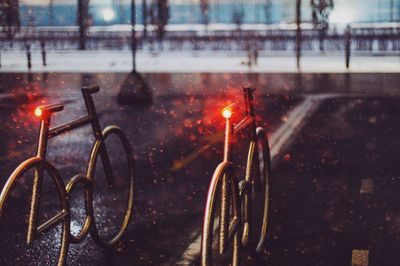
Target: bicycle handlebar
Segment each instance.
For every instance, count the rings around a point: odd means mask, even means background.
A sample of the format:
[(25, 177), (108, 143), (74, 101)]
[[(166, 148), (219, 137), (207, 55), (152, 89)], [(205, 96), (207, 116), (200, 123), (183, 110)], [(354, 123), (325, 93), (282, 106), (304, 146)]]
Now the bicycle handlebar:
[(90, 85), (82, 87), (82, 91), (83, 93), (94, 94), (92, 93), (97, 93), (100, 89), (98, 85)]
[(35, 115), (37, 116), (41, 116), (50, 114), (61, 111), (64, 109), (64, 105), (61, 103), (57, 103), (59, 104), (51, 104), (37, 107), (35, 110)]
[(244, 92), (248, 92), (252, 93), (257, 90), (254, 88), (249, 87), (251, 86), (247, 86), (243, 88)]

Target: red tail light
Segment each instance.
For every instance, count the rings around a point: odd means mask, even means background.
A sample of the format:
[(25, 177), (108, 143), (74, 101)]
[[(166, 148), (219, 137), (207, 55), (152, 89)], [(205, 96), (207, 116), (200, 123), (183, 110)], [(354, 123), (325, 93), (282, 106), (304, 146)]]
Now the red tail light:
[(37, 107), (38, 108), (35, 108), (34, 112), (35, 116), (40, 117), (42, 116), (43, 112), (41, 108)]
[(225, 108), (222, 112), (222, 116), (227, 119), (229, 119), (232, 115), (232, 110), (229, 108)]

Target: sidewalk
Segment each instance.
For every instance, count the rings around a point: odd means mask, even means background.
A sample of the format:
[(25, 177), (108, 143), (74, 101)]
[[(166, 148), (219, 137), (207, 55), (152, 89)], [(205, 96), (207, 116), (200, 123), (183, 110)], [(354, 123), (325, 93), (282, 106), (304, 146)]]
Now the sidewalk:
[[(137, 55), (137, 71), (144, 73), (194, 73), (199, 72), (216, 73), (220, 72), (239, 73), (298, 73), (295, 56), (264, 56), (259, 58), (257, 66), (249, 67), (245, 53), (181, 52), (164, 52), (158, 55), (140, 52)], [(87, 73), (105, 72), (109, 73), (122, 72), (131, 72), (132, 54), (127, 50), (123, 51), (83, 51), (49, 52), (47, 56), (47, 66), (42, 66), (40, 52), (34, 51), (32, 55), (32, 67), (31, 72), (37, 73), (44, 72)], [(306, 56), (301, 59), (301, 73), (400, 73), (400, 56), (353, 56), (350, 63), (351, 67), (348, 71), (345, 67), (345, 60), (342, 54), (324, 54), (316, 56)], [(1, 57), (1, 64), (0, 73), (28, 72), (26, 54), (22, 52), (2, 52)]]

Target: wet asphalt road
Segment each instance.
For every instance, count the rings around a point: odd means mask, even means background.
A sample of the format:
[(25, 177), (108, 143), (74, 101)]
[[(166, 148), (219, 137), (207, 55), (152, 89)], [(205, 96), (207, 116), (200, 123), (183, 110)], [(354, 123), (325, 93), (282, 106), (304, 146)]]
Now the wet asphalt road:
[[(399, 164), (400, 146), (398, 120), (400, 116), (400, 98), (337, 98), (326, 101), (304, 129), (287, 153), (286, 159), (276, 168), (272, 191), (272, 209), (268, 250), (270, 254), (267, 265), (350, 265), (353, 250), (369, 250), (369, 265), (399, 265), (400, 257), (398, 253), (400, 236), (398, 198), (400, 190), (400, 168)], [(360, 186), (365, 179), (372, 180), (372, 186)]]
[[(10, 173), (22, 160), (34, 154), (39, 121), (32, 114), (34, 107), (43, 103), (62, 101), (66, 103), (65, 110), (54, 116), (52, 123), (56, 125), (83, 115), (85, 111), (79, 87), (91, 83), (97, 83), (104, 89), (94, 97), (102, 125), (111, 123), (119, 125), (126, 131), (132, 142), (135, 154), (137, 175), (135, 189), (136, 193), (133, 218), (125, 237), (115, 254), (106, 254), (98, 248), (90, 237), (81, 244), (71, 245), (68, 260), (69, 264), (138, 264), (145, 265), (152, 264), (173, 263), (191, 240), (191, 234), (200, 227), (204, 196), (212, 172), (222, 157), (221, 149), (223, 122), (220, 115), (221, 108), (234, 100), (242, 101), (241, 88), (233, 86), (204, 88), (202, 84), (183, 94), (181, 86), (162, 88), (170, 93), (154, 90), (154, 104), (150, 106), (132, 107), (122, 107), (116, 104), (116, 96), (119, 86), (111, 86), (118, 78), (101, 75), (49, 75), (44, 79), (43, 74), (31, 77), (32, 83), (26, 83), (26, 76), (16, 79), (9, 76), (3, 77), (13, 87), (11, 91), (16, 94), (2, 101), (1, 106), (5, 123), (1, 130), (2, 143), (0, 172), (2, 185)], [(48, 159), (55, 164), (66, 182), (68, 178), (85, 170), (85, 165), (93, 140), (90, 136), (90, 128), (86, 127), (49, 141)], [(262, 125), (271, 131), (284, 121), (288, 111), (301, 101), (301, 96), (290, 96), (286, 93), (270, 95), (261, 89), (257, 93), (257, 110), (258, 118)], [(34, 264), (47, 263), (54, 263), (56, 249), (52, 248), (57, 235), (57, 229), (47, 235), (25, 254), (19, 255), (19, 249), (15, 248), (9, 253), (3, 253), (2, 262), (13, 263), (16, 257), (22, 256), (22, 263), (33, 260)], [(9, 220), (5, 219), (1, 227), (4, 240), (2, 246), (14, 245), (16, 232), (22, 240), (24, 229), (24, 219), (22, 208), (30, 195), (28, 179), (25, 183), (25, 190), (16, 195), (16, 212), (9, 215)], [(72, 208), (73, 220), (72, 232), (76, 233), (82, 223), (83, 213), (82, 189), (73, 192)], [(42, 202), (53, 202), (44, 206), (42, 217), (50, 217), (55, 200), (50, 185), (45, 183), (43, 187), (48, 187)], [(187, 164), (180, 163), (185, 157), (199, 150), (203, 145), (213, 143), (212, 148), (198, 156)], [(109, 227), (107, 211), (99, 214), (100, 218)], [(94, 191), (101, 200), (102, 193)], [(27, 94), (25, 88), (29, 89)]]
[[(71, 265), (111, 265), (155, 265), (173, 263), (189, 243), (191, 234), (200, 227), (205, 194), (211, 174), (221, 157), (221, 143), (217, 141), (211, 150), (201, 154), (188, 164), (180, 165), (180, 161), (209, 141), (222, 136), (214, 135), (224, 129), (218, 110), (232, 99), (242, 100), (238, 84), (250, 82), (248, 76), (210, 75), (206, 78), (197, 76), (155, 76), (152, 81), (154, 104), (146, 107), (121, 107), (114, 102), (121, 79), (118, 75), (38, 75), (31, 76), (32, 83), (26, 83), (27, 77), (2, 75), (3, 93), (23, 91), (1, 101), (0, 106), (3, 125), (0, 129), (2, 146), (0, 150), (0, 166), (1, 186), (18, 163), (34, 153), (38, 123), (31, 113), (37, 103), (61, 101), (66, 102), (66, 110), (54, 117), (55, 125), (85, 113), (79, 89), (82, 84), (96, 83), (104, 88), (95, 98), (102, 125), (113, 123), (120, 125), (128, 134), (134, 146), (137, 170), (135, 207), (133, 219), (121, 244), (113, 254), (103, 253), (90, 237), (81, 244), (71, 245), (68, 261)], [(275, 169), (272, 185), (272, 208), (269, 238), (265, 257), (255, 260), (246, 260), (247, 264), (290, 265), (350, 265), (352, 249), (370, 249), (370, 263), (376, 265), (397, 265), (400, 260), (396, 253), (399, 218), (395, 196), (398, 192), (399, 172), (397, 161), (400, 142), (396, 139), (400, 130), (396, 123), (400, 114), (397, 108), (400, 102), (397, 98), (373, 97), (341, 97), (325, 101), (303, 130)], [(270, 132), (285, 121), (286, 113), (300, 102), (304, 93), (297, 82), (284, 83), (284, 78), (272, 77), (282, 81), (283, 92), (263, 87), (269, 79), (258, 75), (254, 80), (258, 89), (256, 106), (258, 118)], [(91, 128), (85, 128), (51, 141), (49, 149), (49, 158), (66, 178), (84, 170), (92, 139), (87, 138)], [(23, 257), (30, 264), (53, 263), (56, 251), (51, 248), (57, 232), (52, 232)], [(1, 261), (14, 261), (18, 250), (10, 241), (17, 233), (9, 228), (17, 229), (15, 216), (1, 226), (2, 233), (12, 236), (0, 244), (3, 251), (11, 246), (10, 253), (3, 253)], [(82, 191), (76, 191), (72, 206), (74, 225), (77, 229), (82, 222)], [(373, 179), (374, 194), (360, 194), (361, 179)], [(367, 92), (396, 94), (385, 86)], [(360, 92), (364, 84), (351, 83), (352, 92)], [(244, 156), (242, 145), (238, 149), (239, 156)], [(50, 204), (43, 208), (45, 213), (52, 208)], [(25, 198), (28, 193), (21, 193), (17, 198)], [(185, 90), (183, 78), (190, 86)], [(225, 80), (228, 86), (218, 86)], [(306, 91), (318, 92), (317, 87)], [(47, 194), (52, 202), (50, 187)], [(108, 220), (106, 213), (101, 219)], [(329, 92), (328, 88), (320, 92)]]

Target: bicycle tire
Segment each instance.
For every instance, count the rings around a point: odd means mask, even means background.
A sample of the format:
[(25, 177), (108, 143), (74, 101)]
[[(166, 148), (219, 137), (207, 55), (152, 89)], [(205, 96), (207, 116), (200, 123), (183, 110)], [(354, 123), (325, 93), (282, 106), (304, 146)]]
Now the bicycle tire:
[[(61, 208), (61, 212), (65, 212), (64, 215), (57, 224), (62, 224), (61, 237), (58, 260), (57, 261), (57, 265), (65, 265), (67, 258), (69, 246), (70, 226), (70, 221), (69, 204), (67, 200), (65, 187), (63, 181), (58, 172), (49, 162), (45, 161), (38, 157), (33, 157), (28, 159), (22, 163), (15, 169), (6, 182), (0, 194), (0, 220), (3, 216), (4, 212), (7, 212), (6, 208), (8, 200), (16, 186), (19, 179), (26, 173), (30, 170), (37, 169), (41, 167), (45, 167), (43, 171), (47, 171), (47, 173), (51, 176), (57, 190)], [(30, 261), (33, 258), (29, 258)]]
[(111, 248), (116, 245), (124, 233), (130, 221), (133, 207), (134, 189), (134, 179), (135, 175), (134, 170), (134, 159), (131, 145), (125, 133), (117, 126), (108, 126), (102, 131), (103, 138), (96, 141), (92, 149), (87, 171), (87, 178), (94, 183), (96, 178), (94, 173), (95, 171), (96, 163), (100, 154), (100, 148), (103, 143), (106, 146), (105, 140), (112, 135), (116, 135), (123, 146), (128, 169), (127, 179), (129, 183), (128, 188), (127, 202), (125, 208), (122, 220), (114, 235), (105, 237), (99, 231), (99, 225), (97, 220), (97, 223), (94, 213), (93, 200), (93, 192), (94, 184), (92, 184), (92, 189), (86, 189), (86, 204), (93, 221), (90, 232), (96, 243), (105, 248)]
[(266, 240), (267, 234), (269, 214), (270, 202), (270, 191), (271, 169), (271, 161), (269, 144), (268, 139), (264, 130), (259, 126), (256, 131), (257, 141), (256, 149), (259, 167), (258, 172), (259, 176), (258, 177), (259, 184), (261, 185), (262, 191), (261, 197), (263, 201), (262, 220), (261, 231), (257, 234), (259, 234), (258, 240), (256, 246), (256, 252), (261, 253)]
[[(233, 171), (232, 164), (228, 162), (224, 162), (218, 165), (212, 177), (208, 192), (203, 223), (201, 246), (201, 262), (202, 266), (214, 265), (217, 259), (213, 258), (213, 253), (217, 253), (217, 249), (219, 255), (223, 255), (219, 249), (222, 240), (218, 230), (214, 230), (214, 226), (216, 222), (217, 213), (219, 210), (217, 204), (218, 197), (222, 197), (222, 195), (216, 194), (221, 191), (222, 182), (224, 175), (228, 178), (229, 186), (231, 197), (228, 198), (228, 202), (229, 206), (232, 211), (231, 215), (229, 215), (227, 225), (232, 225), (235, 217), (237, 220), (237, 228), (233, 235), (233, 239), (230, 244), (232, 251), (232, 258), (230, 264), (235, 265), (233, 266), (239, 265), (240, 257), (240, 236), (241, 232), (240, 225), (240, 208), (237, 184), (236, 180), (233, 175)], [(218, 235), (218, 247), (215, 249), (214, 235)], [(226, 262), (221, 262), (222, 265), (227, 264)], [(221, 227), (221, 219), (218, 220)]]

